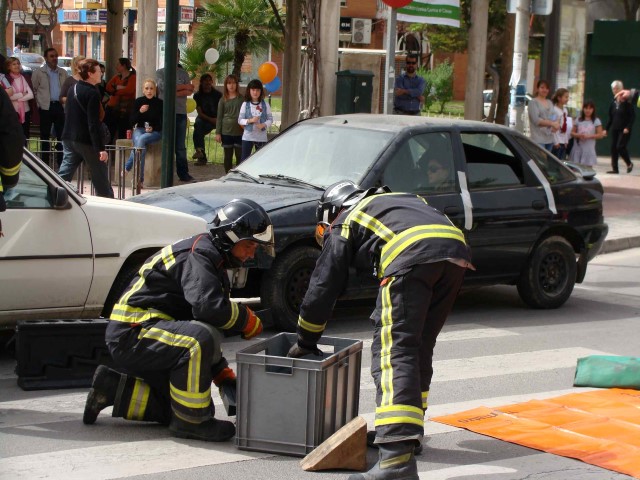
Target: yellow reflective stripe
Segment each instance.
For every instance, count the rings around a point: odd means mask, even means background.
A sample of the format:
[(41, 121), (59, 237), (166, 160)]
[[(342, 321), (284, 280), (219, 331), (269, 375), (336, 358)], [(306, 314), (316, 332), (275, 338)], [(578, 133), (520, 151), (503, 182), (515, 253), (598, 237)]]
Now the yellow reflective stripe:
[(211, 389), (209, 388), (204, 392), (187, 392), (179, 389), (172, 384), (170, 384), (170, 394), (172, 399), (181, 405), (188, 408), (199, 409), (204, 409), (210, 407), (211, 397)]
[(417, 419), (413, 417), (405, 416), (399, 416), (395, 417), (389, 417), (375, 420), (374, 425), (375, 427), (388, 425), (399, 424), (413, 424), (424, 427), (424, 421), (421, 419)]
[(353, 222), (357, 223), (361, 225), (365, 228), (372, 231), (373, 234), (388, 242), (391, 241), (394, 236), (394, 233), (380, 221), (370, 215), (363, 212), (356, 212), (353, 218)]
[(429, 390), (422, 392), (422, 405), (423, 409), (427, 409), (428, 407), (428, 400)]
[(170, 321), (175, 319), (173, 317), (153, 308), (149, 309), (145, 309), (124, 304), (119, 303), (114, 306), (109, 320), (113, 320), (128, 323), (142, 323), (151, 319), (161, 319)]
[(365, 208), (373, 199), (385, 196), (397, 195), (401, 195), (404, 193), (389, 193), (387, 194), (383, 194), (373, 195), (366, 198), (356, 205), (356, 206), (347, 216), (342, 226), (341, 232), (341, 236), (348, 238), (349, 236), (349, 227), (354, 216), (359, 212)]
[(190, 356), (188, 364), (187, 387), (187, 392), (199, 392), (199, 388), (201, 355), (201, 347), (199, 343), (195, 338), (180, 334), (176, 334), (157, 328), (151, 328), (143, 337), (152, 339), (171, 346), (186, 348), (190, 350)]
[(320, 325), (312, 323), (306, 321), (300, 316), (299, 315), (298, 324), (302, 329), (303, 329), (313, 333), (322, 333), (324, 330), (326, 326), (326, 322)]
[(145, 281), (144, 275), (146, 271), (152, 269), (155, 264), (162, 259), (162, 251), (161, 251), (153, 257), (150, 261), (142, 265), (139, 271), (139, 277), (135, 284), (120, 298), (119, 303), (125, 304), (128, 303), (129, 298), (143, 286)]
[(126, 418), (132, 420), (143, 420), (150, 393), (150, 386), (143, 381), (136, 378)]
[(454, 239), (466, 244), (464, 236), (460, 230), (454, 226), (442, 225), (422, 225), (410, 228), (398, 234), (388, 243), (381, 249), (380, 266), (380, 271), (379, 276), (383, 276), (385, 270), (395, 259), (400, 254), (410, 245), (421, 240), (428, 238), (447, 238)]
[(14, 176), (18, 174), (20, 170), (21, 166), (21, 162), (19, 162), (16, 166), (12, 167), (0, 167), (0, 174), (7, 176)]
[(231, 302), (231, 315), (230, 319), (226, 324), (221, 327), (224, 330), (232, 328), (235, 324), (238, 318), (239, 314), (239, 308), (238, 306), (235, 302)]
[(422, 417), (423, 413), (422, 409), (411, 405), (403, 405), (397, 404), (399, 405), (395, 405), (381, 406), (376, 408), (376, 414), (382, 414), (391, 412), (395, 413), (396, 412), (405, 412), (414, 413), (421, 417)]
[(176, 261), (172, 250), (172, 245), (168, 245), (161, 250), (162, 258), (163, 262), (165, 265), (166, 270), (168, 270), (174, 265)]
[(382, 307), (381, 318), (382, 326), (380, 334), (381, 342), (381, 348), (380, 359), (382, 396), (381, 405), (392, 405), (393, 401), (393, 372), (391, 364), (392, 333), (393, 319), (392, 314), (393, 306), (391, 302), (390, 288), (396, 279), (392, 277), (388, 283), (383, 288), (381, 293), (382, 299)]
[(398, 465), (403, 464), (408, 462), (411, 458), (412, 453), (409, 453), (401, 455), (395, 457), (389, 458), (385, 460), (380, 460), (380, 469), (386, 469)]

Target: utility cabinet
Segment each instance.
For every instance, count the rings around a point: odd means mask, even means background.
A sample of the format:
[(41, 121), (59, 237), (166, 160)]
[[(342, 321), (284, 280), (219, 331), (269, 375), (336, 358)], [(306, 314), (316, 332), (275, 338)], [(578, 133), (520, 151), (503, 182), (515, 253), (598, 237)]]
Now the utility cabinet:
[(372, 113), (373, 72), (362, 70), (344, 70), (336, 72), (337, 77), (336, 96), (336, 114), (365, 113)]

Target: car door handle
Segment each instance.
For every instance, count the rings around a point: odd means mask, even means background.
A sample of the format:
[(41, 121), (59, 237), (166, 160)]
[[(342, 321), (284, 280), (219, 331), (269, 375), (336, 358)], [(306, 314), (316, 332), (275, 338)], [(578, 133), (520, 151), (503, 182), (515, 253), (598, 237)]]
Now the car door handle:
[(462, 211), (463, 210), (459, 207), (455, 206), (449, 206), (444, 208), (444, 213), (447, 215), (457, 215), (461, 213)]
[(545, 208), (546, 207), (546, 203), (544, 201), (540, 200), (534, 200), (532, 203), (532, 208), (535, 210), (541, 210)]

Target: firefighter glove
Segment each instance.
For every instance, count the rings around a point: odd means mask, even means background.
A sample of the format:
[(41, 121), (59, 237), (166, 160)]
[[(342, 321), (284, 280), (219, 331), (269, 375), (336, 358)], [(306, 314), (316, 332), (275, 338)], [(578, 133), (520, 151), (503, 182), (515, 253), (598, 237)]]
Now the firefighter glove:
[(263, 328), (262, 323), (260, 319), (251, 309), (247, 307), (247, 312), (248, 316), (247, 321), (245, 327), (242, 331), (241, 337), (244, 339), (250, 339), (260, 334)]
[(235, 386), (236, 382), (236, 375), (234, 371), (229, 367), (224, 367), (213, 379), (213, 383), (217, 386), (215, 387), (220, 387), (226, 384)]
[(293, 345), (288, 352), (287, 357), (294, 358), (300, 358), (309, 355), (322, 356), (322, 352), (317, 348), (317, 345), (302, 345), (298, 342)]

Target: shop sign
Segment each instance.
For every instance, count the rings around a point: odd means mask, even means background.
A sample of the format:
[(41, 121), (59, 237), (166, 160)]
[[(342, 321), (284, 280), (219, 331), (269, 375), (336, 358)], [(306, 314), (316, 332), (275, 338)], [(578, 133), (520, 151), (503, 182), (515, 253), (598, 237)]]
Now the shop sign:
[(58, 10), (58, 19), (59, 23), (80, 22), (80, 10)]
[[(184, 6), (180, 6), (179, 15), (179, 23), (193, 23), (195, 18), (195, 9), (192, 7)], [(158, 23), (166, 23), (166, 8), (158, 8)]]
[(101, 9), (99, 10), (86, 10), (86, 23), (107, 23), (107, 9)]

